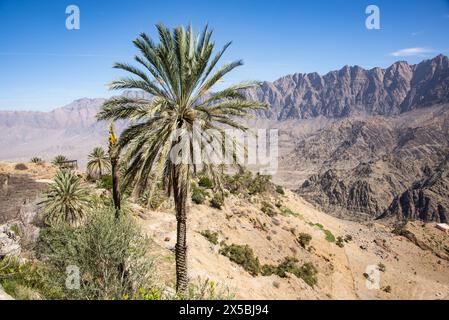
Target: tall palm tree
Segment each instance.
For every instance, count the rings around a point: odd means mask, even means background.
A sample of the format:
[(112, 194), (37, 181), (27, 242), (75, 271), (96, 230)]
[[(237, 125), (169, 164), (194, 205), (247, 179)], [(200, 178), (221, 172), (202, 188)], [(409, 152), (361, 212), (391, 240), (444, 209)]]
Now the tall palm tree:
[(71, 170), (60, 170), (56, 176), (53, 185), (52, 183), (45, 195), (45, 199), (39, 203), (44, 205), (45, 218), (47, 223), (51, 224), (65, 221), (70, 224), (75, 225), (79, 224), (85, 216), (89, 202), (88, 191), (81, 184), (81, 180)]
[(109, 158), (103, 148), (99, 147), (97, 147), (93, 149), (93, 151), (88, 155), (88, 159), (87, 168), (90, 174), (91, 173), (98, 173), (98, 176), (101, 178), (105, 172), (110, 170), (111, 164)]
[[(241, 91), (253, 87), (257, 83), (243, 83), (212, 93), (213, 87), (227, 74), (244, 63), (240, 60), (217, 67), (218, 62), (231, 43), (228, 43), (213, 56), (215, 44), (211, 41), (212, 31), (206, 26), (200, 34), (194, 34), (191, 25), (187, 30), (182, 27), (177, 27), (171, 31), (162, 24), (157, 24), (159, 43), (155, 42), (143, 32), (133, 43), (141, 52), (135, 59), (142, 69), (125, 63), (117, 63), (114, 67), (129, 72), (132, 76), (114, 81), (109, 85), (110, 89), (141, 89), (152, 97), (135, 99), (126, 97), (115, 98), (106, 102), (97, 117), (100, 120), (112, 120), (127, 119), (134, 122), (119, 136), (118, 149), (125, 152), (123, 159), (125, 170), (122, 187), (133, 186), (135, 194), (142, 195), (147, 188), (151, 192), (157, 181), (162, 181), (169, 196), (173, 195), (175, 205), (177, 224), (176, 262), (177, 290), (181, 294), (185, 293), (188, 287), (186, 234), (187, 228), (187, 203), (189, 198), (191, 177), (196, 173), (197, 168), (191, 151), (198, 135), (193, 134), (197, 130), (214, 129), (222, 136), (226, 134), (223, 128), (227, 126), (241, 130), (248, 129), (234, 118), (245, 116), (252, 110), (264, 107), (261, 103), (247, 100)], [(173, 150), (186, 137), (191, 137), (187, 143), (187, 147), (173, 162)], [(217, 171), (212, 169), (212, 164), (202, 164), (215, 179)], [(188, 161), (176, 161), (180, 159)]]

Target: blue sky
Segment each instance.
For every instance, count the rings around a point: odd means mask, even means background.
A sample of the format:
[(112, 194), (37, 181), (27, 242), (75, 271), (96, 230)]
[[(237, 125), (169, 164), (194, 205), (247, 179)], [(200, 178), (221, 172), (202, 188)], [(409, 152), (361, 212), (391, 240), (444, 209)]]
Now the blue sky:
[[(229, 83), (244, 80), (274, 80), (284, 75), (299, 72), (318, 72), (322, 74), (346, 65), (360, 65), (366, 68), (377, 66), (385, 67), (397, 60), (406, 60), (413, 64), (441, 53), (449, 55), (449, 0), (309, 0), (223, 0), (219, 1), (193, 0), (174, 1), (130, 0), (125, 1), (111, 0), (38, 0), (0, 0), (0, 110), (50, 110), (82, 97), (107, 97), (117, 93), (107, 91), (105, 84), (121, 75), (120, 71), (111, 68), (115, 61), (130, 62), (137, 52), (131, 42), (142, 30), (155, 36), (154, 25), (159, 22), (172, 26), (191, 23), (198, 29), (208, 23), (215, 31), (215, 40), (219, 46), (230, 40), (234, 42), (222, 62), (241, 58), (245, 61), (245, 65), (225, 79)], [(365, 7), (374, 3), (380, 8), (381, 30), (368, 30), (365, 26)], [(78, 5), (81, 13), (81, 30), (66, 30), (66, 7), (71, 4)]]

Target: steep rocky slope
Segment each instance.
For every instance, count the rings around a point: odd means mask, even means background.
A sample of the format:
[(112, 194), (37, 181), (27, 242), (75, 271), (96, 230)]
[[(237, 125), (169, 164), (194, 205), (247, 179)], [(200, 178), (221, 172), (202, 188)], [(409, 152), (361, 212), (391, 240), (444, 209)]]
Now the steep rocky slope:
[[(370, 118), (353, 118), (339, 121), (309, 137), (298, 142), (296, 148), (283, 159), (284, 166), (290, 162), (290, 170), (305, 170), (317, 172), (304, 181), (297, 181), (297, 192), (325, 209), (329, 213), (342, 217), (353, 216), (358, 219), (365, 214), (367, 218), (380, 217), (395, 198), (437, 169), (449, 153), (449, 111), (446, 105), (407, 113), (393, 118), (382, 117)], [(444, 188), (440, 188), (440, 196), (448, 198)], [(430, 220), (440, 221), (435, 215), (429, 215)], [(409, 218), (422, 218), (418, 215)]]
[(396, 197), (388, 208), (379, 218), (395, 218), (399, 220), (411, 220), (434, 221), (446, 223), (449, 221), (449, 172), (448, 157), (436, 168), (435, 172), (429, 171), (423, 179), (415, 183), (408, 189), (400, 195)]

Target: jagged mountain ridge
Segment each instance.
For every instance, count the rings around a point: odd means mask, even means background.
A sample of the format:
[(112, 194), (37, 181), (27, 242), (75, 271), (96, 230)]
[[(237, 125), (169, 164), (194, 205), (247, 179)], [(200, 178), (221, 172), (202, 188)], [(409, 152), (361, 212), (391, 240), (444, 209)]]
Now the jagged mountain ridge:
[(274, 120), (305, 119), (323, 116), (334, 118), (340, 118), (356, 114), (379, 115), (390, 116), (433, 105), (449, 102), (449, 60), (447, 56), (440, 55), (432, 59), (423, 61), (415, 65), (410, 65), (404, 61), (396, 62), (387, 69), (375, 68), (368, 70), (358, 66), (346, 66), (337, 71), (332, 71), (322, 76), (317, 73), (304, 74), (298, 73), (286, 76), (274, 82), (264, 82), (260, 88), (251, 90), (247, 93), (249, 97), (268, 103), (271, 107), (268, 111), (260, 112), (259, 116)]

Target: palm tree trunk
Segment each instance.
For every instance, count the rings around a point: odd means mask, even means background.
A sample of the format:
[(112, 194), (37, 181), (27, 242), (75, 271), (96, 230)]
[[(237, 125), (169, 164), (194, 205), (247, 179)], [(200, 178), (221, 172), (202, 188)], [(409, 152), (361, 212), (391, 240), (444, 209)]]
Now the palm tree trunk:
[(185, 294), (187, 292), (189, 281), (188, 277), (187, 254), (187, 203), (188, 187), (189, 183), (181, 178), (179, 172), (179, 168), (174, 170), (174, 179), (173, 190), (175, 203), (177, 224), (177, 241), (175, 249), (176, 261), (176, 291), (181, 294)]
[(120, 195), (119, 190), (118, 184), (119, 180), (118, 171), (118, 157), (116, 152), (115, 151), (113, 156), (112, 154), (111, 161), (111, 165), (112, 187), (112, 192), (114, 205), (116, 212), (116, 218), (118, 218), (120, 213), (121, 207)]

